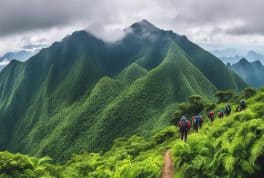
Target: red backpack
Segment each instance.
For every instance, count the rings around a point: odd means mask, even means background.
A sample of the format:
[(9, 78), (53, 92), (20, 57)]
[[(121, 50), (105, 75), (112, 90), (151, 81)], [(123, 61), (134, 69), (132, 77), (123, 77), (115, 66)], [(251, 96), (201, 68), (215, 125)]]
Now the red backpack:
[(180, 120), (178, 123), (179, 128), (183, 129), (184, 128), (190, 129), (191, 127), (191, 122), (189, 120), (185, 119), (186, 120)]
[(208, 113), (209, 118), (215, 117), (214, 116), (214, 111), (213, 113), (212, 111)]
[(191, 127), (191, 123), (188, 119), (187, 121), (187, 128), (190, 129)]

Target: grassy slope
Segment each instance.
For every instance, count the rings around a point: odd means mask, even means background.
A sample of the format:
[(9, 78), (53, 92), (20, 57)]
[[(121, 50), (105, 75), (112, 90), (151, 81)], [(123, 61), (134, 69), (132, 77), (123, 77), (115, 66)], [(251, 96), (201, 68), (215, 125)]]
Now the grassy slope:
[[(197, 133), (191, 133), (187, 142), (183, 142), (178, 139), (177, 129), (173, 126), (167, 128), (160, 132), (155, 134), (151, 139), (146, 140), (137, 136), (133, 136), (127, 139), (121, 138), (116, 140), (111, 150), (103, 154), (91, 153), (87, 153), (80, 155), (76, 155), (64, 165), (53, 165), (47, 162), (45, 158), (40, 159), (32, 158), (22, 155), (16, 155), (5, 152), (0, 152), (0, 175), (5, 176), (21, 177), (24, 175), (35, 177), (43, 176), (58, 177), (124, 177), (128, 178), (145, 177), (160, 177), (163, 161), (162, 155), (166, 149), (171, 149), (173, 153), (173, 159), (175, 163), (175, 177), (248, 177), (259, 177), (263, 175), (264, 147), (264, 142), (263, 138), (264, 130), (263, 111), (264, 90), (259, 90), (256, 95), (247, 100), (249, 107), (244, 111), (237, 113), (233, 113), (228, 117), (221, 119), (216, 119), (213, 124), (206, 120), (202, 129)], [(215, 110), (216, 111), (225, 105), (220, 103)], [(232, 102), (233, 109), (237, 106)]]

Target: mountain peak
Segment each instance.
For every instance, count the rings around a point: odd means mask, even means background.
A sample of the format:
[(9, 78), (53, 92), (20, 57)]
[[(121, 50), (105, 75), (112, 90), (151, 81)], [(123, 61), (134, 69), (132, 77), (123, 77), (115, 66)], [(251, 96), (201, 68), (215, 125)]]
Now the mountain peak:
[(152, 24), (152, 23), (145, 19), (142, 19), (142, 20), (131, 25), (130, 28), (132, 28), (134, 32), (138, 33), (143, 32), (153, 32), (159, 30), (159, 28)]
[(251, 63), (259, 66), (263, 66), (262, 65), (261, 61), (257, 60), (255, 61), (254, 61)]
[(136, 22), (144, 25), (146, 25), (154, 27), (156, 26), (152, 24), (152, 23), (145, 19), (140, 20), (142, 21)]
[(250, 62), (245, 58), (241, 58), (239, 62), (237, 63), (244, 64), (249, 64)]

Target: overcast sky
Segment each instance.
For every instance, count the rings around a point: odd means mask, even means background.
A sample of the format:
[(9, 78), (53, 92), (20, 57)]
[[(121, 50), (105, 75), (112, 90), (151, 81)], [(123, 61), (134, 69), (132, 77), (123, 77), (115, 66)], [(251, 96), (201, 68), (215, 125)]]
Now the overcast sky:
[(264, 23), (263, 16), (264, 0), (92, 0), (7, 0), (1, 0), (0, 5), (0, 55), (8, 51), (12, 51), (20, 49), (28, 49), (43, 45), (43, 47), (61, 39), (74, 31), (86, 28), (96, 35), (108, 40), (112, 41), (122, 36), (122, 30), (133, 23), (145, 18), (160, 28), (172, 30), (178, 33), (187, 35), (189, 39), (208, 49), (236, 48), (241, 51), (245, 51), (251, 49), (264, 53)]

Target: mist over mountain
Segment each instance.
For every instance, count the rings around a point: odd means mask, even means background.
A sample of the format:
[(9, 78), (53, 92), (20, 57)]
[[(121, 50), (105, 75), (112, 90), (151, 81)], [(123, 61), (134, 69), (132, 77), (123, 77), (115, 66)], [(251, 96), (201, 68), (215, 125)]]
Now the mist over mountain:
[(254, 51), (249, 51), (246, 56), (246, 59), (252, 62), (255, 61), (260, 61), (263, 65), (264, 61), (264, 55), (256, 52)]
[(14, 59), (21, 61), (24, 61), (28, 59), (33, 56), (36, 52), (34, 52), (27, 50), (22, 50), (14, 52), (9, 52), (5, 54), (1, 57), (0, 58), (0, 71), (8, 64), (9, 64), (10, 61)]
[(126, 34), (120, 41), (113, 43), (104, 41), (85, 31), (77, 31), (66, 37), (60, 42), (56, 42), (48, 48), (43, 49), (24, 63), (13, 59), (0, 73), (0, 149), (25, 153), (37, 156), (49, 155), (57, 161), (63, 161), (69, 158), (71, 154), (86, 151), (97, 151), (108, 150), (111, 146), (114, 139), (137, 134), (147, 138), (156, 131), (168, 126), (174, 114), (175, 106), (180, 102), (185, 101), (188, 96), (195, 95), (201, 95), (208, 99), (212, 98), (216, 91), (226, 89), (241, 90), (248, 86), (238, 75), (233, 72), (215, 56), (188, 40), (186, 36), (179, 35), (171, 31), (166, 31), (158, 28), (146, 20), (132, 24), (127, 30)]
[(229, 67), (235, 72), (249, 84), (253, 87), (258, 88), (263, 87), (264, 85), (264, 77), (263, 79), (264, 73), (264, 68), (263, 64), (259, 61), (249, 62), (246, 58), (242, 58), (239, 62), (232, 65), (229, 64)]
[(219, 58), (225, 57), (229, 57), (238, 55), (242, 55), (241, 54), (237, 49), (231, 48), (225, 48), (221, 49), (215, 49), (210, 51)]

